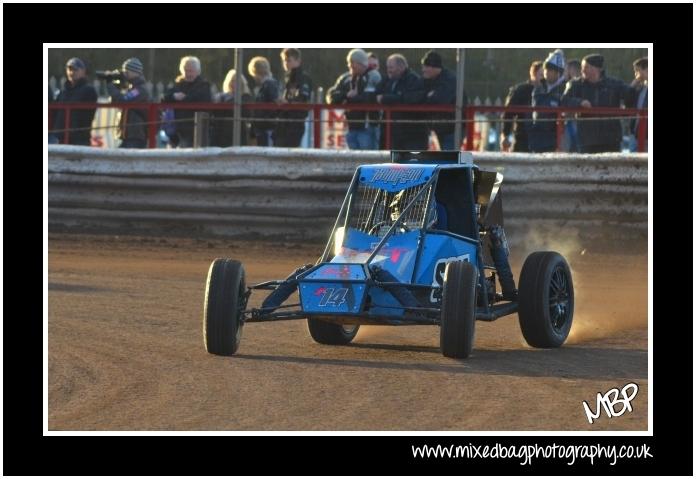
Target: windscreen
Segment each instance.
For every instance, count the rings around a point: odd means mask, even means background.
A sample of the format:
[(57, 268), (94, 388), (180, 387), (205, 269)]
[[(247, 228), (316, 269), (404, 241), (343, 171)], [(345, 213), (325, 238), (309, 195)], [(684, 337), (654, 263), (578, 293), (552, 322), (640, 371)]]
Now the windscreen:
[[(423, 225), (427, 226), (426, 218), (430, 219), (435, 213), (435, 206), (427, 207), (432, 186), (419, 185), (394, 191), (359, 184), (354, 191), (345, 225), (337, 230), (336, 235), (333, 262), (344, 262), (353, 263), (364, 262), (371, 254), (390, 229), (396, 224), (393, 234), (375, 258), (378, 262), (383, 255), (391, 256), (394, 245), (398, 244), (401, 251), (416, 249), (419, 231)], [(415, 200), (413, 206), (407, 210), (407, 206)], [(428, 189), (418, 196), (424, 188)]]

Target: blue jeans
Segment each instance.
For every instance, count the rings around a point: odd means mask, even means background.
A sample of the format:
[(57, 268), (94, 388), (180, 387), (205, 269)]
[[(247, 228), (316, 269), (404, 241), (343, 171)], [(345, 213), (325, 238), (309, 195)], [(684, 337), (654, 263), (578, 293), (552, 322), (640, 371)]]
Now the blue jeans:
[(578, 144), (577, 121), (566, 121), (564, 135), (565, 151), (572, 152), (578, 152)]
[(353, 129), (348, 132), (346, 136), (346, 142), (350, 150), (375, 150), (379, 149), (378, 134), (378, 126), (372, 126), (362, 129)]
[(255, 135), (257, 142), (257, 146), (274, 146), (274, 130), (267, 130), (255, 131)]

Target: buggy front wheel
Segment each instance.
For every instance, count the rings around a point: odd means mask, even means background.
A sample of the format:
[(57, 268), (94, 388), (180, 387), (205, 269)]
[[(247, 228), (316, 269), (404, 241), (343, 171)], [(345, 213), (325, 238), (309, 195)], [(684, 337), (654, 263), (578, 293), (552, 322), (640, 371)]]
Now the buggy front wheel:
[(233, 355), (237, 351), (241, 339), (243, 323), (241, 319), (241, 312), (246, 305), (244, 268), (240, 262), (229, 259), (217, 259), (212, 262), (208, 274), (205, 295), (203, 322), (203, 335), (205, 348), (211, 354), (227, 356)]
[(477, 268), (471, 263), (464, 261), (455, 261), (447, 264), (444, 277), (443, 293), (441, 313), (441, 319), (440, 342), (442, 354), (447, 357), (464, 359), (468, 357), (473, 349), (475, 326), (476, 302), (476, 288), (478, 277)]

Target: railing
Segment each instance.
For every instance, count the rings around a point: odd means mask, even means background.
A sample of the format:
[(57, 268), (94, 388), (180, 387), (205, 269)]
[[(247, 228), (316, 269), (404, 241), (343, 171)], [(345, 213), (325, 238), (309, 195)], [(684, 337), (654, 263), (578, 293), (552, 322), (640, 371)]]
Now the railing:
[[(556, 119), (539, 119), (535, 121), (556, 121), (556, 144), (559, 151), (564, 129), (564, 121), (582, 121), (605, 120), (609, 118), (632, 118), (638, 121), (637, 133), (638, 151), (645, 152), (648, 114), (647, 109), (599, 107), (584, 108), (515, 106), (511, 107), (469, 105), (463, 108), (462, 122), (469, 126), (477, 122), (532, 121), (531, 119), (504, 120), (497, 118), (475, 119), (475, 113), (555, 113)], [(245, 103), (242, 107), (247, 110), (300, 111), (312, 112), (314, 148), (319, 148), (321, 144), (321, 123), (329, 120), (321, 120), (321, 110), (349, 110), (384, 112), (384, 118), (375, 122), (385, 123), (385, 145), (388, 150), (391, 146), (393, 123), (455, 123), (455, 119), (396, 120), (392, 120), (392, 112), (420, 112), (425, 113), (442, 112), (454, 114), (456, 107), (452, 105), (400, 105), (354, 104), (335, 105), (319, 104), (289, 104)], [(71, 110), (106, 108), (139, 109), (147, 111), (148, 143), (150, 148), (157, 147), (156, 136), (161, 123), (160, 112), (164, 109), (206, 111), (233, 111), (234, 103), (99, 103), (93, 104), (71, 102), (49, 103), (49, 112), (65, 110), (64, 130), (51, 130), (52, 125), (48, 125), (52, 133), (63, 133), (63, 143), (68, 143), (71, 129)], [(468, 133), (462, 145), (465, 150), (474, 150), (474, 136), (468, 127)], [(272, 118), (244, 118), (239, 121), (259, 120), (272, 122), (279, 120)], [(563, 117), (564, 114), (585, 114), (585, 117)], [(306, 121), (284, 119), (283, 121)]]

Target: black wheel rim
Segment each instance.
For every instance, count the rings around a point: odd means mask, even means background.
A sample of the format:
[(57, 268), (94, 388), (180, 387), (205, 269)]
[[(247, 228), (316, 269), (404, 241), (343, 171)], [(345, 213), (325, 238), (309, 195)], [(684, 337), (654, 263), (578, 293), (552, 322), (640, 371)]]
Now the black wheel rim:
[(551, 325), (556, 332), (561, 332), (568, 321), (570, 313), (571, 299), (570, 283), (568, 272), (562, 265), (558, 265), (553, 271), (549, 285), (549, 315), (551, 319)]

